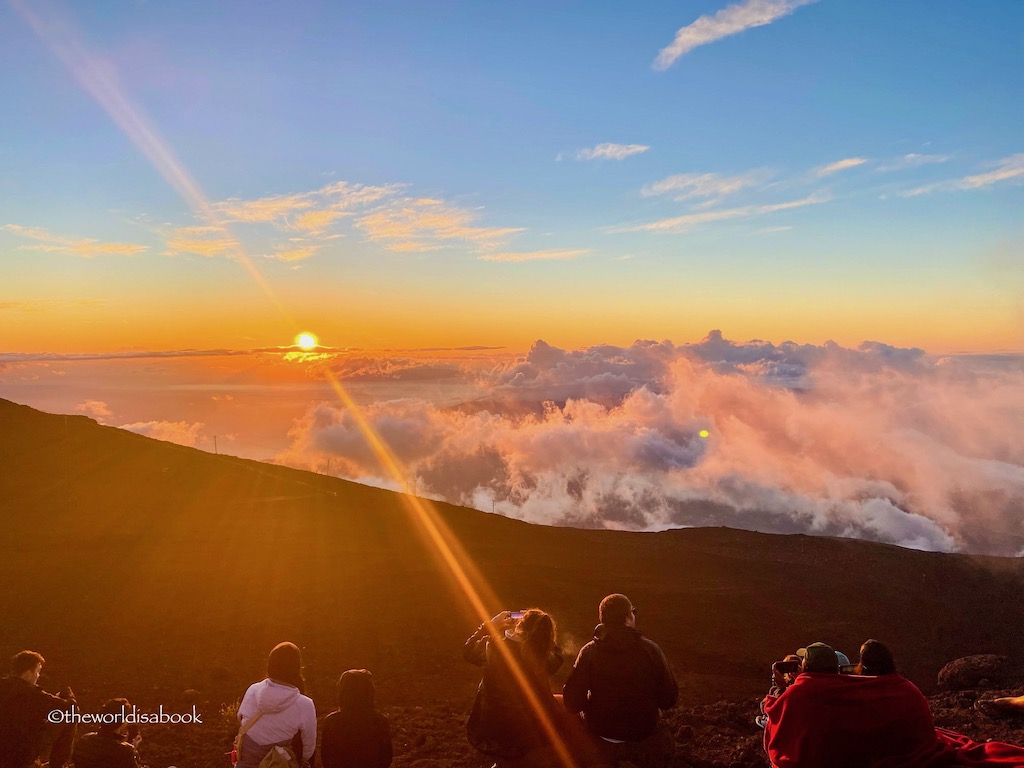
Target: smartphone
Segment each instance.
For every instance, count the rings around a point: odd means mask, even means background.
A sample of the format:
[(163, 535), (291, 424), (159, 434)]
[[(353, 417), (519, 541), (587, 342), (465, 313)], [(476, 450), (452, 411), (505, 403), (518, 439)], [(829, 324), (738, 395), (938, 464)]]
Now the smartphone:
[(523, 615), (523, 611), (510, 611), (510, 615), (511, 619), (516, 620), (522, 619)]
[(858, 669), (859, 665), (855, 664), (850, 664), (848, 665), (841, 665), (839, 668), (839, 674), (858, 674)]
[(799, 661), (775, 661), (772, 666), (772, 670), (780, 675), (794, 675), (799, 673), (801, 662)]

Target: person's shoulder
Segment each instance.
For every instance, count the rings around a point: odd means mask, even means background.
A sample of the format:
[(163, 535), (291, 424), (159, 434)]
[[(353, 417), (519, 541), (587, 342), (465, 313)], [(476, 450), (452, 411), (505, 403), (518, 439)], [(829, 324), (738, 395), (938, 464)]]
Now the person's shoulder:
[(311, 711), (315, 713), (315, 705), (311, 697), (304, 694), (299, 694), (296, 699), (296, 705), (304, 711)]

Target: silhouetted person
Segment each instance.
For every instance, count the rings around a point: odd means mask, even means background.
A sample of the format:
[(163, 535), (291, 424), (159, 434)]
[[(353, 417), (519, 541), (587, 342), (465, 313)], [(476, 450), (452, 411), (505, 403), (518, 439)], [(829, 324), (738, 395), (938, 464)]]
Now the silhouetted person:
[(275, 646), (268, 658), (266, 679), (251, 685), (244, 695), (238, 709), (238, 717), (241, 724), (238, 768), (258, 768), (260, 761), (276, 746), (288, 747), (303, 764), (308, 764), (316, 747), (316, 716), (314, 703), (304, 692), (304, 682), (301, 672), (301, 652), (294, 643), (284, 642)]
[[(137, 747), (142, 738), (137, 734), (130, 736), (131, 725), (116, 720), (112, 722), (104, 722), (96, 732), (87, 734), (79, 739), (75, 745), (73, 756), (74, 768), (139, 768), (140, 764)], [(112, 716), (119, 719), (124, 712), (130, 712), (131, 706), (126, 698), (116, 698), (106, 702), (98, 713), (102, 716)]]
[(893, 674), (897, 672), (892, 652), (885, 644), (873, 639), (869, 639), (863, 643), (860, 649), (860, 662), (858, 666), (858, 674), (874, 676)]
[(506, 610), (480, 626), (465, 643), (463, 654), (466, 660), (483, 668), (483, 674), (467, 727), (468, 740), (478, 750), (494, 759), (500, 768), (542, 768), (561, 766), (549, 729), (554, 727), (560, 730), (564, 724), (564, 711), (552, 695), (549, 678), (562, 665), (563, 657), (556, 641), (556, 626), (551, 616), (540, 609), (529, 609), (516, 619)]
[(364, 669), (352, 669), (343, 673), (338, 682), (338, 709), (327, 716), (322, 726), (321, 759), (324, 768), (389, 768), (393, 755), (390, 727), (387, 717), (376, 711), (374, 704), (375, 690), (371, 673)]
[(674, 749), (674, 742), (670, 731), (659, 717), (659, 710), (667, 710), (675, 705), (678, 697), (678, 686), (659, 646), (643, 636), (637, 627), (636, 609), (625, 595), (613, 594), (603, 598), (599, 608), (600, 623), (595, 630), (594, 638), (581, 649), (563, 691), (564, 704), (569, 711), (582, 716), (604, 759), (613, 765), (617, 762), (628, 760), (640, 768), (654, 768), (666, 765)]
[(32, 765), (43, 749), (47, 730), (57, 729), (57, 738), (51, 751), (51, 764), (56, 768), (62, 768), (70, 753), (70, 743), (75, 727), (69, 724), (51, 726), (47, 718), (49, 713), (56, 710), (67, 711), (75, 701), (70, 689), (65, 689), (63, 698), (43, 691), (37, 684), (45, 661), (41, 654), (33, 651), (23, 651), (12, 657), (9, 676), (0, 680), (0, 768), (26, 768)]

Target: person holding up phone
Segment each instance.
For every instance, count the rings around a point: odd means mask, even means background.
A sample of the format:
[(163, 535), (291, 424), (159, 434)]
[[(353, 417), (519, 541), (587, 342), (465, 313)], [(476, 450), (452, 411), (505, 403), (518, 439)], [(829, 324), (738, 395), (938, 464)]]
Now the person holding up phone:
[(524, 611), (502, 611), (480, 626), (465, 643), (463, 653), (465, 660), (484, 669), (467, 726), (467, 738), (477, 750), (495, 759), (500, 768), (559, 766), (560, 762), (551, 738), (551, 727), (560, 728), (563, 714), (552, 693), (549, 679), (563, 664), (563, 655), (557, 643), (556, 625), (552, 617), (542, 610), (534, 608)]

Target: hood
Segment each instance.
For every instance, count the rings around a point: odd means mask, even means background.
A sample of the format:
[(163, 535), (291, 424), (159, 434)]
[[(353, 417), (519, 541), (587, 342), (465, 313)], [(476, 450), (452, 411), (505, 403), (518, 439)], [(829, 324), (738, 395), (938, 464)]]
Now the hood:
[(298, 689), (292, 686), (277, 682), (270, 679), (266, 679), (259, 684), (255, 694), (256, 708), (258, 712), (269, 714), (280, 712), (290, 706), (300, 695)]
[(598, 624), (594, 632), (594, 641), (603, 647), (614, 649), (631, 647), (639, 643), (642, 638), (642, 633), (638, 629), (621, 625), (612, 625)]

